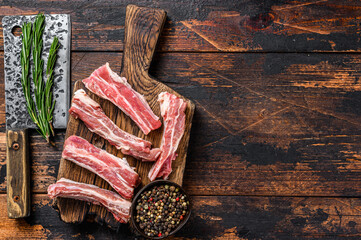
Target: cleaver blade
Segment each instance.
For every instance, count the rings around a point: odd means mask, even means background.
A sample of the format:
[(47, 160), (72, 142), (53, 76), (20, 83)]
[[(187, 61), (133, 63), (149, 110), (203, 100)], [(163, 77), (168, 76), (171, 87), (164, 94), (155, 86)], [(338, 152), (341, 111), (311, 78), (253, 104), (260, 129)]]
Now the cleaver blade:
[[(7, 139), (7, 186), (8, 216), (11, 218), (19, 218), (29, 216), (30, 212), (30, 177), (29, 173), (27, 129), (32, 128), (36, 128), (36, 126), (31, 120), (26, 107), (26, 101), (23, 92), (21, 82), (21, 75), (20, 54), (22, 43), (22, 37), (13, 35), (13, 28), (22, 26), (24, 22), (34, 22), (36, 15), (24, 16), (7, 16), (3, 17), (2, 21), (4, 41), (4, 62), (5, 84), (6, 119)], [(43, 37), (43, 52), (42, 57), (44, 61), (44, 70), (45, 70), (50, 47), (54, 37), (57, 36), (60, 44), (57, 55), (57, 60), (54, 71), (53, 98), (56, 101), (54, 110), (53, 123), (53, 128), (66, 128), (70, 98), (70, 59), (71, 37), (71, 26), (70, 15), (66, 14), (45, 14), (45, 27)], [(43, 77), (46, 76), (44, 71)]]

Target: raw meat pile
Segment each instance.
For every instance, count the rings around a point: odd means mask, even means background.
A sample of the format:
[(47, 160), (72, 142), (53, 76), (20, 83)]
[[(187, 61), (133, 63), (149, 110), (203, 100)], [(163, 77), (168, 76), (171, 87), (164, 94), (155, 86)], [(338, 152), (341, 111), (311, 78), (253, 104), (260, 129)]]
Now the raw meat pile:
[[(92, 99), (82, 89), (75, 92), (69, 112), (73, 117), (81, 119), (89, 130), (99, 135), (120, 150), (123, 154), (132, 156), (143, 161), (155, 161), (148, 175), (151, 181), (160, 178), (167, 179), (172, 171), (172, 161), (176, 159), (177, 155), (176, 151), (184, 133), (185, 127), (185, 111), (187, 104), (183, 99), (167, 92), (162, 92), (158, 97), (164, 124), (164, 129), (160, 148), (151, 148), (152, 143), (122, 130), (110, 119), (106, 115), (99, 104)], [(103, 150), (96, 147), (83, 138), (76, 136), (70, 136), (65, 142), (62, 157), (96, 174), (109, 183), (116, 192), (111, 191), (88, 184), (76, 182), (63, 178), (48, 187), (48, 194), (50, 198), (60, 197), (77, 199), (104, 206), (110, 211), (119, 222), (125, 223), (129, 221), (131, 204), (129, 200), (133, 197), (134, 189), (140, 182), (140, 177), (128, 163), (126, 159), (119, 158)], [(89, 78), (82, 80), (87, 89), (102, 98), (110, 101), (118, 107), (135, 122), (144, 134), (159, 128), (161, 124), (159, 117), (155, 115), (142, 95), (137, 92), (128, 84), (126, 79), (119, 76), (111, 70), (107, 62), (91, 74)]]

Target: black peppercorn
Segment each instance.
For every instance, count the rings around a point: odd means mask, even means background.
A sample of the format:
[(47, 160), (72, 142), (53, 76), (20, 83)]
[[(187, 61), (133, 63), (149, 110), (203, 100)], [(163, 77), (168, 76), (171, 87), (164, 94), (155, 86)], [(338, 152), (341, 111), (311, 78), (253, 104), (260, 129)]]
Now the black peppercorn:
[(152, 236), (164, 237), (169, 235), (181, 222), (187, 212), (187, 208), (189, 204), (186, 197), (181, 192), (179, 188), (169, 184), (155, 187), (141, 194), (139, 199), (137, 200), (135, 222), (144, 232), (148, 236), (154, 237)]

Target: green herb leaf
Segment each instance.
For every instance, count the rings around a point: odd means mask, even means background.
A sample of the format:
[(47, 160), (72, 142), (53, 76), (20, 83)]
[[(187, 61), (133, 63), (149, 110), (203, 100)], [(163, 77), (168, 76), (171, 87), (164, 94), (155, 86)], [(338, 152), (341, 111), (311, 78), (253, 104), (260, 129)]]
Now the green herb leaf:
[[(49, 51), (49, 55), (46, 70), (47, 80), (45, 83), (43, 77), (44, 62), (42, 58), (43, 46), (43, 39), (42, 39), (45, 26), (45, 16), (41, 13), (37, 15), (33, 25), (30, 23), (24, 23), (22, 27), (23, 39), (22, 38), (21, 60), (22, 74), (21, 81), (27, 105), (28, 112), (32, 120), (38, 127), (38, 131), (47, 141), (49, 143), (54, 144), (50, 141), (50, 137), (54, 135), (53, 126), (52, 127), (53, 114), (55, 103), (52, 99), (52, 89), (54, 78), (54, 71), (59, 45), (58, 38), (55, 37)], [(34, 86), (34, 90), (35, 102), (31, 95), (31, 84), (29, 76), (30, 70), (30, 53), (32, 49), (33, 63), (34, 64), (32, 73)]]

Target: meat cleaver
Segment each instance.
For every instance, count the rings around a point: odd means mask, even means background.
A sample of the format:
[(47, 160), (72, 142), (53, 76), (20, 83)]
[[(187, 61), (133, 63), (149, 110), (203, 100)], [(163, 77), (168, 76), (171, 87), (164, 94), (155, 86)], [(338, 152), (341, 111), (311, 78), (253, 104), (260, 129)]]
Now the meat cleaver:
[[(4, 43), (4, 62), (5, 84), (6, 117), (7, 181), (7, 200), (8, 216), (11, 218), (20, 218), (30, 216), (30, 166), (29, 162), (27, 129), (32, 128), (36, 128), (36, 126), (31, 120), (26, 107), (26, 103), (21, 84), (21, 76), (20, 53), (22, 42), (22, 37), (13, 35), (15, 27), (21, 27), (24, 22), (34, 22), (36, 16), (5, 16), (2, 20)], [(56, 101), (54, 110), (53, 123), (54, 128), (66, 128), (69, 107), (70, 67), (71, 27), (70, 15), (65, 14), (54, 14), (50, 15), (45, 15), (45, 26), (43, 38), (43, 49), (44, 69), (45, 69), (49, 50), (54, 37), (57, 36), (59, 40), (60, 46), (54, 73), (53, 98)]]

